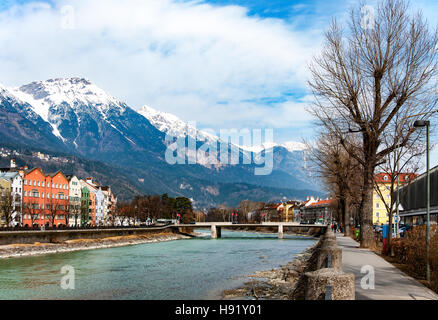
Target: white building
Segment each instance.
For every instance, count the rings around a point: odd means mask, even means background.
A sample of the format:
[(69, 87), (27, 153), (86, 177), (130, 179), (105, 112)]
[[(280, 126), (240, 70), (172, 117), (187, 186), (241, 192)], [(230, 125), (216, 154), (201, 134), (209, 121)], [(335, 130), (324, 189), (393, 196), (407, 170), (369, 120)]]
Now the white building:
[(81, 186), (80, 181), (76, 176), (72, 175), (66, 175), (69, 182), (69, 226), (81, 226), (81, 190), (82, 186)]
[(18, 172), (10, 171), (12, 172), (8, 172), (0, 173), (0, 179), (3, 179), (9, 181), (11, 185), (11, 189), (12, 199), (14, 200), (13, 207), (13, 212), (12, 217), (11, 226), (21, 225), (22, 219), (22, 196), (23, 180), (21, 176)]
[(101, 226), (105, 225), (105, 196), (101, 188), (98, 184), (94, 182), (92, 178), (86, 178), (86, 182), (89, 187), (90, 192), (93, 192), (95, 196), (95, 222), (96, 226)]

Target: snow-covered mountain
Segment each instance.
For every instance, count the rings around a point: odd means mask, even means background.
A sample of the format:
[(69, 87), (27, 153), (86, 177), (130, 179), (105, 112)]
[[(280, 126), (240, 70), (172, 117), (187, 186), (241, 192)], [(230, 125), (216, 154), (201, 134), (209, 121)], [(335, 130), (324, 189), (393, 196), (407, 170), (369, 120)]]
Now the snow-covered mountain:
[(262, 152), (264, 150), (271, 149), (276, 147), (280, 147), (284, 148), (290, 152), (300, 151), (304, 151), (307, 150), (307, 146), (304, 144), (299, 142), (293, 141), (290, 141), (282, 143), (268, 142), (261, 144), (263, 145), (255, 146), (240, 146), (243, 150), (251, 152), (258, 153)]
[(38, 81), (8, 90), (18, 101), (22, 101), (31, 106), (32, 111), (52, 127), (51, 133), (62, 141), (67, 149), (76, 151), (85, 156), (96, 156), (101, 160), (106, 160), (110, 157), (115, 158), (118, 153), (135, 151), (148, 153), (161, 151), (165, 148), (160, 141), (163, 137), (162, 133), (153, 126), (147, 120), (125, 104), (107, 93), (86, 79), (80, 78), (69, 78), (65, 79), (52, 79), (44, 81)]
[[(149, 120), (156, 128), (164, 133), (177, 137), (184, 137), (188, 136), (195, 140), (208, 141), (212, 143), (216, 143), (220, 141), (218, 137), (207, 132), (200, 130), (170, 113), (159, 111), (151, 107), (145, 105), (136, 111)], [(304, 151), (308, 148), (305, 144), (295, 141), (283, 142), (285, 143), (266, 142), (261, 145), (255, 146), (244, 146), (242, 145), (236, 146), (243, 151), (255, 153), (257, 154), (266, 149), (270, 149), (276, 147), (282, 147), (291, 152), (300, 151)]]
[(60, 134), (59, 127), (65, 119), (66, 114), (73, 113), (78, 122), (82, 121), (84, 117), (98, 115), (106, 120), (106, 113), (113, 108), (122, 113), (127, 109), (122, 103), (99, 88), (86, 79), (76, 78), (65, 79), (61, 78), (35, 82), (16, 88), (12, 88), (11, 92), (22, 101), (26, 102), (32, 106), (34, 112), (41, 116), (42, 119), (50, 124), (53, 129), (52, 133), (64, 141), (68, 140)]
[[(196, 154), (186, 153), (188, 159), (196, 159), (197, 165), (171, 165), (166, 162), (165, 155), (168, 143), (165, 139), (166, 133), (174, 136), (217, 144), (219, 140), (216, 136), (196, 129), (175, 116), (146, 106), (137, 111), (98, 87), (85, 78), (68, 78), (33, 82), (16, 88), (10, 88), (0, 85), (0, 144), (34, 148), (76, 156), (89, 160), (100, 161), (112, 166), (125, 174), (141, 193), (168, 193), (174, 196), (183, 195), (194, 199), (199, 203), (208, 198), (210, 203), (216, 201), (225, 201), (228, 190), (234, 190), (236, 197), (233, 201), (244, 199), (256, 199), (262, 189), (269, 194), (268, 188), (280, 187), (290, 191), (283, 194), (291, 194), (290, 190), (305, 189), (312, 189), (312, 185), (302, 168), (303, 152), (300, 145), (296, 143), (290, 143), (274, 146), (274, 169), (271, 175), (263, 176), (254, 175), (255, 165), (213, 165), (217, 159), (215, 155), (197, 148)], [(243, 157), (252, 152), (240, 147), (236, 147)], [(245, 189), (235, 188), (236, 184), (245, 184)], [(219, 194), (207, 191), (220, 190)], [(259, 155), (261, 150), (254, 149)]]
[[(154, 126), (160, 131), (173, 138), (187, 138), (192, 140), (196, 146), (196, 150), (186, 149), (185, 155), (190, 163), (196, 163), (205, 167), (210, 168), (214, 167), (216, 168), (221, 167), (220, 161), (219, 161), (217, 156), (198, 147), (202, 144), (209, 146), (213, 146), (218, 144), (219, 140), (217, 137), (201, 130), (199, 130), (194, 126), (185, 122), (176, 116), (170, 113), (159, 111), (151, 107), (145, 105), (136, 111), (143, 116)], [(168, 146), (172, 141), (167, 141)]]
[[(311, 175), (307, 170), (307, 146), (303, 143), (294, 141), (284, 142), (285, 143), (266, 142), (259, 146), (234, 146), (246, 157), (256, 159), (262, 158), (262, 151), (273, 152), (274, 166), (274, 170), (289, 175), (299, 178), (307, 186), (313, 184)], [(159, 130), (166, 134), (176, 137), (188, 137), (191, 139), (205, 141), (212, 144), (216, 144), (221, 141), (218, 137), (198, 129), (174, 115), (170, 113), (159, 111), (148, 106), (143, 106), (137, 111), (146, 118)], [(216, 158), (197, 149), (197, 155), (186, 153), (187, 157), (196, 159), (197, 163), (206, 167), (210, 167), (213, 162), (218, 167), (218, 162)]]
[(142, 115), (152, 123), (156, 128), (164, 133), (168, 134), (175, 137), (184, 137), (188, 136), (192, 138), (192, 139), (212, 142), (217, 142), (219, 141), (218, 137), (198, 129), (174, 115), (170, 113), (159, 111), (149, 106), (146, 105), (137, 110), (138, 113)]

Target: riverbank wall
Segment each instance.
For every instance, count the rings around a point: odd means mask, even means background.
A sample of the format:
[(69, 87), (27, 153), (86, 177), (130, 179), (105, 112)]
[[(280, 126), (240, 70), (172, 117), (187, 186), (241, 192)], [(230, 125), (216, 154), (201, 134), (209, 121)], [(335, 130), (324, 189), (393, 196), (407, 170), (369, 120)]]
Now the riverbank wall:
[(42, 231), (38, 230), (20, 231), (0, 231), (0, 245), (19, 244), (46, 243), (61, 243), (69, 240), (84, 239), (100, 239), (120, 236), (143, 235), (151, 235), (164, 232), (173, 233), (178, 233), (178, 230), (174, 228), (164, 227), (154, 227), (150, 228), (122, 228), (100, 229), (84, 229), (62, 230), (50, 230)]
[(355, 300), (355, 279), (353, 274), (347, 274), (342, 271), (342, 249), (337, 246), (336, 237), (332, 231), (327, 228), (325, 233), (311, 250), (308, 258), (291, 293), (291, 300)]

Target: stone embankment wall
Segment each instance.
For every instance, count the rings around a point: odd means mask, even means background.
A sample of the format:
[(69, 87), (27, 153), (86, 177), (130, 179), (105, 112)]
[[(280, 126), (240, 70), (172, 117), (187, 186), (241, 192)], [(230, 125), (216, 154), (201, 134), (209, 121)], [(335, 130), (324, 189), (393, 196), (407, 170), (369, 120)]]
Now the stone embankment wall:
[(337, 246), (336, 238), (333, 232), (328, 227), (326, 233), (322, 236), (317, 244), (313, 249), (305, 268), (295, 286), (291, 298), (295, 300), (354, 300), (355, 296), (354, 275), (342, 272), (342, 249)]
[(69, 240), (80, 239), (98, 239), (110, 237), (147, 234), (159, 233), (164, 231), (177, 233), (178, 231), (173, 228), (159, 227), (153, 228), (124, 228), (102, 229), (90, 229), (68, 230), (27, 231), (0, 231), (0, 245), (15, 244), (31, 244), (36, 242), (43, 243), (58, 243)]

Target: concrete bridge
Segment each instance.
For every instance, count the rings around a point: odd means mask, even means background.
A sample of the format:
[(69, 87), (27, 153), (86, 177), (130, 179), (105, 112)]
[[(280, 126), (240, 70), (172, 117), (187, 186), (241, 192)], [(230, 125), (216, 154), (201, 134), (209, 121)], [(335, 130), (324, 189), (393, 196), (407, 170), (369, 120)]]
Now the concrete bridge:
[(186, 227), (189, 228), (211, 228), (211, 239), (221, 238), (221, 228), (267, 228), (278, 227), (278, 238), (282, 239), (284, 235), (283, 231), (284, 227), (305, 228), (321, 228), (321, 231), (325, 231), (325, 228), (327, 228), (327, 225), (319, 224), (301, 224), (294, 222), (264, 222), (260, 224), (234, 224), (231, 222), (199, 222), (195, 224), (177, 224), (169, 226), (177, 229)]

